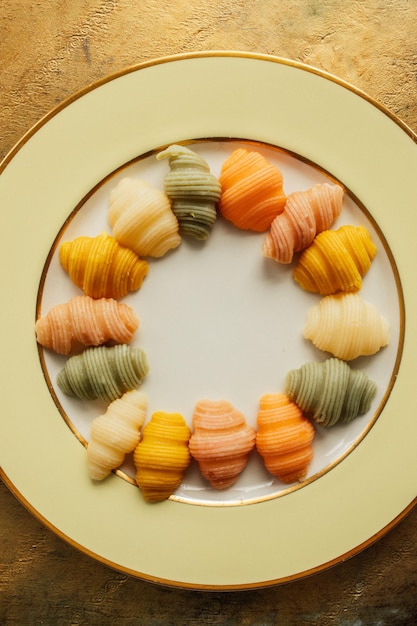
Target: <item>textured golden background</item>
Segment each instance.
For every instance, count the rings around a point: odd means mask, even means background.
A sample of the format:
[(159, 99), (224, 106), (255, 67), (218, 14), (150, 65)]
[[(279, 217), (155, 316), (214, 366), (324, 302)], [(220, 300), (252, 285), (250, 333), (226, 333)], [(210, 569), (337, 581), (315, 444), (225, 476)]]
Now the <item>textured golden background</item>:
[[(336, 75), (370, 94), (417, 132), (417, 2), (413, 0), (371, 0), (367, 1), (323, 0), (178, 0), (172, 2), (157, 0), (0, 0), (0, 158), (4, 157), (25, 132), (60, 101), (99, 78), (137, 63), (170, 54), (207, 50), (236, 50), (266, 53), (305, 62)], [(313, 577), (265, 590), (223, 593), (207, 593), (161, 588), (116, 572), (76, 551), (35, 520), (0, 482), (0, 625), (21, 624), (75, 625), (79, 624), (156, 625), (207, 624), (271, 626), (275, 625), (406, 626), (417, 622), (417, 509), (373, 546), (351, 559)], [(396, 487), (389, 484), (389, 454), (387, 450), (387, 476), (380, 476), (389, 490)]]

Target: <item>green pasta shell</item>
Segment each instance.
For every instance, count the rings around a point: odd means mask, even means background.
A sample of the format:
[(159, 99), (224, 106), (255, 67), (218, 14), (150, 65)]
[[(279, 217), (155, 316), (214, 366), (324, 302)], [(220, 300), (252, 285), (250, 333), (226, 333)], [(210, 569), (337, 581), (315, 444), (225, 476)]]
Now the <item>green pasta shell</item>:
[(352, 369), (346, 362), (336, 358), (330, 358), (322, 362), (314, 362), (306, 363), (298, 369), (291, 370), (287, 374), (285, 384), (285, 391), (289, 398), (298, 405), (301, 410), (312, 418), (317, 423), (327, 427), (340, 422), (349, 422), (355, 418), (368, 412), (377, 389), (376, 383), (369, 379), (364, 372)]
[(221, 195), (221, 186), (219, 181), (210, 171), (207, 162), (198, 154), (186, 147), (177, 145), (173, 145), (156, 155), (158, 160), (165, 158), (169, 159), (170, 172), (166, 175), (164, 182), (164, 189), (171, 202), (172, 210), (178, 220), (180, 230), (182, 234), (192, 236), (199, 240), (207, 240), (217, 217), (217, 203)]
[(148, 373), (149, 368), (145, 352), (140, 348), (130, 346), (126, 344), (120, 344), (112, 347), (101, 346), (87, 349), (83, 352), (70, 358), (62, 370), (58, 373), (57, 384), (65, 394), (88, 400), (101, 399), (111, 402), (120, 397), (126, 392), (137, 388)]

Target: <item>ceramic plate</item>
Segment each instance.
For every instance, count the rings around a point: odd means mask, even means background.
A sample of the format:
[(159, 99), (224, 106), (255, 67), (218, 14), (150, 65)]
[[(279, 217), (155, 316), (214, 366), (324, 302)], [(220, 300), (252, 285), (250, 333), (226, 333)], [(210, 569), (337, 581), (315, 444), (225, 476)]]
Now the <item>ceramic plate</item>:
[[(417, 154), (414, 134), (372, 99), (334, 77), (290, 61), (265, 56), (234, 53), (207, 53), (162, 59), (126, 70), (91, 86), (56, 108), (22, 139), (3, 162), (0, 189), (4, 218), (1, 250), (3, 347), (1, 365), (5, 404), (1, 417), (0, 456), (3, 480), (34, 515), (71, 544), (104, 563), (140, 578), (176, 586), (218, 590), (261, 587), (299, 578), (336, 563), (366, 547), (393, 526), (415, 504), (417, 463), (412, 360), (415, 339), (416, 301), (412, 274), (417, 254), (413, 239)], [(352, 367), (364, 370), (379, 388), (369, 412), (350, 424), (327, 429), (316, 427), (313, 459), (305, 482), (285, 485), (270, 475), (256, 452), (233, 488), (220, 492), (210, 488), (192, 463), (180, 488), (165, 503), (147, 504), (135, 484), (131, 458), (104, 482), (94, 483), (87, 477), (85, 448), (93, 418), (104, 410), (99, 402), (87, 403), (65, 397), (54, 382), (66, 359), (37, 348), (34, 332), (35, 318), (78, 292), (59, 265), (57, 254), (61, 241), (109, 230), (106, 215), (110, 191), (123, 176), (139, 177), (161, 188), (169, 165), (154, 158), (158, 151), (173, 143), (186, 144), (205, 158), (217, 176), (225, 159), (237, 146), (259, 151), (283, 171), (285, 192), (306, 189), (317, 182), (339, 182), (345, 189), (343, 210), (334, 227), (347, 223), (367, 226), (379, 250), (361, 290), (390, 323), (390, 344), (374, 356), (356, 359)], [(140, 291), (127, 297), (142, 322), (133, 342), (146, 350), (151, 370), (142, 387), (149, 400), (149, 414), (157, 410), (180, 411), (190, 424), (194, 405), (200, 398), (227, 399), (254, 425), (261, 395), (281, 391), (287, 371), (327, 356), (301, 337), (307, 311), (319, 298), (300, 289), (292, 279), (291, 270), (261, 256), (263, 235), (240, 231), (219, 218), (205, 244), (187, 241), (160, 260), (150, 260), (150, 271)]]

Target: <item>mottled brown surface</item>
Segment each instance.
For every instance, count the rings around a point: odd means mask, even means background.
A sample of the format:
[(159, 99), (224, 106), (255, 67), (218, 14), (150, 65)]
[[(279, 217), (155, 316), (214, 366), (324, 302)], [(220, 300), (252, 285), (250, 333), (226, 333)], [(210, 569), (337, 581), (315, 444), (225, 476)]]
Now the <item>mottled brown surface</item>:
[[(0, 157), (4, 156), (28, 129), (61, 100), (99, 78), (139, 62), (173, 53), (225, 49), (268, 53), (305, 62), (336, 75), (370, 94), (417, 131), (417, 3), (410, 0), (377, 0), (350, 2), (341, 0), (181, 0), (166, 3), (159, 0), (37, 0), (0, 0), (1, 35), (0, 40)], [(410, 625), (417, 622), (417, 509), (374, 545), (353, 558), (313, 577), (267, 590), (221, 593), (210, 593), (161, 588), (118, 573), (84, 555), (62, 541), (29, 514), (4, 485), (0, 483), (0, 625), (142, 624), (311, 625)], [(396, 487), (389, 484), (389, 460), (387, 456), (387, 476), (381, 477), (389, 489)]]

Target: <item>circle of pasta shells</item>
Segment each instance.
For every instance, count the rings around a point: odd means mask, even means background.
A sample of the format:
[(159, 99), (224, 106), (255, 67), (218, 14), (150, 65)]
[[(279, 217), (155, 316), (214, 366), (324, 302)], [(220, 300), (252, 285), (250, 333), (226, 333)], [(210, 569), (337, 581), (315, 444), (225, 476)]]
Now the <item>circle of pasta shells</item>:
[[(168, 499), (181, 484), (193, 458), (206, 482), (215, 489), (226, 489), (236, 482), (255, 449), (263, 459), (268, 472), (286, 484), (305, 480), (312, 458), (316, 424), (327, 428), (339, 422), (348, 422), (369, 411), (377, 385), (347, 363), (359, 356), (374, 354), (389, 343), (389, 323), (357, 293), (377, 251), (366, 227), (345, 225), (334, 231), (330, 228), (342, 210), (344, 190), (340, 184), (314, 184), (309, 190), (285, 193), (282, 172), (257, 152), (238, 148), (224, 161), (218, 180), (202, 157), (187, 147), (173, 144), (155, 156), (158, 161), (167, 159), (169, 168), (162, 191), (141, 180), (124, 177), (110, 193), (108, 219), (112, 232), (90, 237), (81, 236), (61, 244), (58, 258), (73, 283), (85, 293), (54, 307), (44, 317), (37, 320), (35, 329), (38, 343), (68, 358), (56, 381), (63, 392), (84, 399), (101, 398), (109, 403), (106, 412), (93, 420), (87, 451), (88, 472), (93, 480), (102, 480), (122, 464), (127, 454), (132, 454), (136, 469), (136, 482), (148, 502)], [(140, 323), (135, 311), (119, 299), (141, 287), (150, 267), (145, 257), (159, 258), (179, 246), (184, 235), (207, 241), (219, 214), (237, 228), (265, 234), (261, 254), (280, 264), (290, 264), (299, 253), (292, 276), (302, 289), (324, 296), (308, 313), (303, 335), (319, 349), (332, 355), (322, 362), (309, 362), (287, 373), (284, 391), (264, 394), (260, 399), (255, 429), (247, 423), (243, 414), (225, 400), (202, 399), (196, 403), (190, 428), (181, 414), (156, 411), (146, 424), (147, 397), (137, 389), (150, 370), (145, 352), (129, 345)]]

